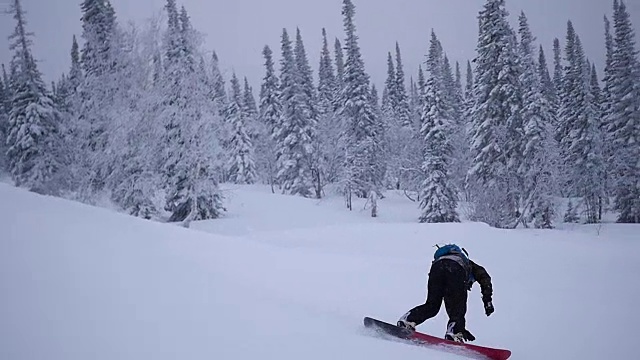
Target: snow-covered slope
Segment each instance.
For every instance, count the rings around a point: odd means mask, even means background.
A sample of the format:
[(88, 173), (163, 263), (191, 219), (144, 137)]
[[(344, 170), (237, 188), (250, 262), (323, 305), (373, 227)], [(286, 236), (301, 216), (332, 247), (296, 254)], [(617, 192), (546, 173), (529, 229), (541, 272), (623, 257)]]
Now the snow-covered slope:
[[(0, 183), (0, 359), (295, 359), (361, 358), (370, 360), (408, 358), (456, 359), (460, 357), (370, 337), (362, 328), (362, 317), (368, 315), (393, 322), (405, 311), (424, 300), (428, 266), (434, 243), (457, 242), (465, 246), (475, 260), (486, 267), (493, 277), (496, 311), (489, 319), (484, 315), (477, 285), (469, 297), (468, 327), (478, 338), (477, 344), (510, 348), (514, 359), (577, 359), (636, 358), (632, 337), (640, 317), (635, 304), (640, 297), (640, 247), (638, 226), (609, 225), (550, 231), (521, 230), (505, 231), (474, 223), (435, 225), (416, 224), (416, 205), (393, 193), (381, 203), (381, 218), (371, 220), (364, 211), (346, 212), (339, 198), (319, 201), (270, 194), (260, 187), (228, 188), (229, 214), (223, 219), (192, 224), (192, 229), (151, 222), (55, 198), (42, 197)], [(419, 327), (422, 332), (442, 335), (446, 322), (444, 311)]]

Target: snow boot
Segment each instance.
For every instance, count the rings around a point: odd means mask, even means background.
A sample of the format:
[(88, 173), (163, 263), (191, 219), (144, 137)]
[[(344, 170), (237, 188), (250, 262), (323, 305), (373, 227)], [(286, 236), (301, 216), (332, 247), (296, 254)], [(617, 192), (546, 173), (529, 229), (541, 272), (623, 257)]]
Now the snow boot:
[(397, 322), (397, 326), (401, 328), (406, 329), (413, 332), (416, 328), (416, 324), (417, 323), (408, 321), (407, 318), (410, 313), (411, 312), (408, 312), (402, 316)]
[(447, 330), (447, 331), (444, 338), (447, 340), (452, 341), (463, 343), (467, 341), (474, 341), (476, 337), (472, 335), (469, 331), (465, 329), (460, 332), (454, 333), (455, 322), (453, 322), (448, 325)]

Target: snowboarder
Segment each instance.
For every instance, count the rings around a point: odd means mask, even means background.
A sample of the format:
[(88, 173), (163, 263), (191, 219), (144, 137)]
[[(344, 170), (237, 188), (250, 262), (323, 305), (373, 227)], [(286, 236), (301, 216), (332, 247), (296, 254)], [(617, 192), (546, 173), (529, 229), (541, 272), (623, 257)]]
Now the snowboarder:
[(486, 315), (490, 316), (494, 311), (492, 300), (492, 285), (490, 276), (484, 268), (470, 260), (465, 250), (454, 244), (449, 244), (438, 248), (434, 255), (434, 259), (431, 266), (427, 288), (427, 298), (424, 304), (417, 306), (406, 313), (397, 322), (397, 326), (414, 331), (416, 327), (428, 319), (435, 317), (439, 313), (443, 299), (449, 319), (445, 339), (459, 342), (472, 341), (476, 338), (466, 329), (465, 318), (467, 307), (467, 291), (471, 290), (473, 284), (476, 280), (480, 285)]

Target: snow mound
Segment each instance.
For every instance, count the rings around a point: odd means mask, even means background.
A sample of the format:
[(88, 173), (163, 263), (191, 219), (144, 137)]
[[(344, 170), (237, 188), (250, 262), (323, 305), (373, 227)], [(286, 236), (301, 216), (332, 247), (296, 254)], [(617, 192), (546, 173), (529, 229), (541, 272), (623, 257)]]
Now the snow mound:
[[(467, 322), (479, 345), (509, 348), (517, 359), (568, 359), (635, 358), (635, 346), (627, 340), (608, 346), (612, 334), (630, 334), (640, 319), (635, 302), (640, 296), (638, 227), (607, 224), (602, 228), (588, 227), (550, 231), (493, 229), (476, 223), (428, 225), (416, 223), (417, 207), (398, 193), (380, 201), (381, 218), (369, 219), (363, 203), (353, 212), (345, 211), (339, 198), (330, 197), (321, 201), (270, 194), (264, 187), (227, 187), (229, 215), (223, 219), (194, 223), (190, 229), (138, 219), (107, 210), (34, 194), (0, 183), (0, 355), (2, 359), (295, 359), (362, 358), (367, 360), (433, 357), (440, 359), (460, 359), (455, 355), (376, 338), (363, 332), (362, 317), (371, 316), (392, 322), (407, 310), (424, 300), (428, 267), (435, 243), (458, 242), (493, 276), (496, 312), (489, 319), (484, 315), (477, 285), (470, 294)], [(419, 327), (421, 331), (436, 335), (443, 333), (447, 319), (443, 312)]]

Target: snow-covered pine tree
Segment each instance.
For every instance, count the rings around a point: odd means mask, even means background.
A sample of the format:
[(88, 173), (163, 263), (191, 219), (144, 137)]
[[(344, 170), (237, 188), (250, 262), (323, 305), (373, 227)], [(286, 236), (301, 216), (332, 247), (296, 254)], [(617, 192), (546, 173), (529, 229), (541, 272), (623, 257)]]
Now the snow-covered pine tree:
[(613, 143), (613, 155), (615, 166), (615, 209), (619, 211), (618, 222), (623, 223), (640, 223), (640, 165), (638, 161), (640, 154), (640, 68), (638, 61), (638, 53), (636, 49), (635, 34), (626, 5), (622, 0), (618, 5), (614, 5), (614, 48), (612, 56), (611, 69), (610, 101), (611, 107), (607, 123), (609, 135)]
[(316, 102), (317, 96), (313, 81), (313, 77), (311, 68), (308, 59), (300, 29), (296, 27), (296, 40), (294, 50), (294, 55), (298, 79), (307, 109), (309, 117), (312, 121), (316, 121), (317, 117), (317, 107)]
[(163, 80), (161, 99), (163, 108), (159, 119), (165, 128), (160, 144), (162, 153), (161, 168), (164, 173), (167, 191), (166, 209), (171, 212), (170, 222), (183, 222), (187, 227), (190, 221), (217, 218), (223, 212), (222, 197), (213, 173), (214, 161), (220, 150), (215, 126), (221, 122), (215, 118), (218, 112), (210, 98), (210, 90), (200, 73), (196, 63), (198, 43), (198, 36), (191, 26), (190, 21), (184, 6), (179, 15), (174, 0), (167, 0), (168, 26), (165, 38), (165, 73)]
[(256, 100), (253, 93), (253, 89), (250, 85), (248, 81), (247, 77), (244, 77), (244, 86), (242, 94), (242, 102), (243, 110), (246, 116), (251, 117), (255, 117), (258, 112)]
[(286, 29), (283, 29), (282, 42), (280, 101), (283, 109), (279, 126), (276, 132), (276, 144), (278, 157), (277, 166), (277, 177), (284, 193), (306, 197), (312, 196), (314, 187), (312, 169), (314, 158), (314, 145), (313, 122), (310, 115), (307, 98), (302, 87), (291, 42)]
[(574, 196), (581, 197), (587, 223), (597, 223), (601, 198), (603, 194), (603, 178), (604, 168), (600, 128), (601, 121), (598, 117), (597, 105), (594, 101), (590, 87), (591, 70), (586, 61), (583, 48), (579, 37), (576, 33), (570, 20), (567, 26), (567, 40), (565, 52), (566, 66), (563, 79), (563, 90), (561, 94), (561, 104), (559, 114), (559, 134), (562, 159), (565, 165), (568, 182)]
[(335, 110), (338, 94), (338, 80), (336, 76), (331, 56), (327, 39), (326, 31), (323, 27), (322, 33), (323, 41), (319, 66), (318, 79), (318, 143), (319, 147), (318, 152), (321, 160), (322, 178), (323, 184), (337, 182), (341, 175), (342, 167), (344, 163), (344, 155), (342, 147), (337, 145), (340, 143), (341, 124)]
[(474, 106), (471, 112), (472, 166), (469, 172), (472, 188), (474, 205), (472, 219), (485, 222), (492, 226), (503, 228), (514, 227), (519, 217), (520, 179), (516, 169), (519, 164), (517, 156), (522, 144), (518, 137), (520, 106), (519, 70), (517, 65), (515, 36), (507, 21), (507, 13), (504, 0), (487, 0), (480, 13), (479, 29), (474, 86)]
[(11, 4), (10, 10), (16, 22), (15, 30), (9, 38), (11, 42), (10, 48), (14, 53), (11, 63), (11, 105), (9, 113), (6, 144), (8, 148), (7, 156), (10, 173), (15, 185), (39, 193), (54, 193), (59, 190), (57, 184), (52, 183), (60, 166), (58, 155), (60, 145), (58, 123), (60, 117), (46, 88), (31, 49), (32, 44), (31, 33), (27, 31), (27, 25), (24, 12), (19, 0), (14, 0)]
[(417, 89), (422, 99), (424, 92), (426, 85), (426, 78), (421, 64), (420, 63), (418, 70)]
[(369, 198), (373, 209), (377, 209), (376, 202), (381, 190), (382, 179), (377, 178), (378, 174), (376, 161), (379, 159), (380, 145), (380, 135), (377, 131), (377, 120), (370, 102), (369, 78), (365, 71), (358, 41), (354, 19), (355, 15), (355, 7), (351, 0), (343, 0), (344, 27), (346, 35), (345, 47), (346, 57), (344, 69), (344, 85), (340, 113), (345, 123), (344, 135), (346, 147), (344, 190), (348, 209), (352, 209), (352, 195)]
[(244, 76), (244, 81), (243, 90), (241, 94), (241, 109), (243, 113), (244, 121), (246, 130), (254, 146), (262, 140), (261, 138), (263, 134), (257, 121), (258, 113), (257, 104), (253, 93), (253, 89), (250, 85), (247, 78)]
[[(411, 77), (410, 82), (410, 103), (409, 101), (411, 111), (412, 125), (413, 128), (418, 129), (420, 126), (420, 118), (421, 108), (419, 107), (421, 103), (421, 99), (419, 91), (418, 86), (413, 77)], [(419, 65), (419, 72), (421, 72), (421, 65)]]
[(563, 87), (563, 74), (564, 72), (562, 62), (562, 52), (560, 42), (558, 38), (554, 38), (553, 45), (553, 62), (554, 66), (553, 77), (552, 79), (556, 95), (557, 101), (556, 111), (559, 111), (560, 95), (562, 91)]
[[(555, 119), (555, 114), (557, 114), (558, 103), (558, 99), (554, 84), (549, 71), (548, 65), (542, 44), (539, 48), (537, 69), (538, 75), (542, 89), (542, 92), (550, 106)], [(558, 124), (554, 124), (555, 127)]]
[(604, 188), (607, 204), (609, 203), (609, 199), (614, 193), (613, 189), (614, 175), (616, 168), (614, 160), (614, 147), (612, 135), (609, 131), (609, 123), (612, 119), (611, 115), (613, 106), (612, 90), (613, 84), (613, 63), (614, 41), (609, 20), (605, 14), (604, 19), (605, 40), (606, 56), (604, 72), (601, 104), (601, 111), (603, 115), (602, 129), (604, 141), (603, 146), (603, 155), (605, 162), (605, 168)]
[(394, 111), (397, 107), (396, 102), (397, 96), (396, 92), (397, 88), (396, 73), (394, 61), (391, 52), (388, 52), (387, 59), (387, 77), (385, 83), (385, 87), (383, 91), (383, 95), (382, 100), (381, 109), (385, 117), (391, 121), (395, 122), (395, 116)]
[(111, 60), (110, 50), (112, 38), (116, 29), (115, 18), (115, 12), (109, 0), (84, 0), (81, 5), (82, 12), (83, 32), (83, 36), (85, 43), (82, 52), (82, 65), (87, 75), (93, 75), (97, 76), (110, 72)]
[[(405, 140), (400, 140), (401, 148), (403, 155), (401, 158), (400, 169), (401, 181), (398, 185), (399, 189), (416, 193), (418, 199), (420, 199), (420, 192), (423, 179), (421, 167), (423, 160), (423, 139), (420, 133), (422, 125), (422, 113), (424, 105), (426, 82), (425, 76), (421, 63), (418, 67), (417, 81), (415, 85), (414, 93), (412, 116), (412, 128), (401, 127), (401, 131)], [(397, 161), (392, 158), (388, 160), (390, 165)], [(386, 137), (391, 137), (391, 133)]]
[(450, 62), (447, 55), (443, 53), (442, 70), (442, 86), (444, 91), (444, 95), (446, 96), (449, 103), (452, 119), (454, 122), (459, 123), (462, 121), (462, 114), (460, 110), (462, 103), (462, 98), (458, 96), (454, 75)]
[(274, 186), (277, 184), (276, 179), (276, 162), (277, 158), (276, 149), (276, 143), (282, 115), (282, 106), (280, 102), (280, 91), (279, 80), (276, 74), (275, 69), (272, 50), (266, 45), (263, 50), (263, 54), (265, 62), (265, 74), (261, 88), (260, 95), (259, 118), (259, 122), (264, 128), (266, 135), (265, 141), (258, 144), (256, 158), (258, 167), (266, 176), (268, 182), (272, 188), (272, 192), (275, 192)]
[(424, 95), (424, 105), (422, 113), (422, 127), (420, 131), (423, 141), (422, 147), (423, 153), (422, 171), (424, 175), (422, 186), (420, 207), (422, 211), (419, 221), (425, 223), (459, 222), (459, 217), (456, 210), (458, 199), (455, 185), (451, 175), (451, 168), (453, 150), (452, 137), (456, 125), (453, 117), (452, 100), (450, 93), (453, 89), (453, 79), (449, 79), (451, 68), (446, 65), (444, 53), (436, 34), (432, 30), (428, 65), (429, 77), (425, 86)]
[(344, 54), (342, 46), (340, 41), (336, 37), (334, 44), (334, 52), (336, 71), (336, 87), (337, 91), (336, 98), (336, 102), (340, 98), (344, 85)]
[(321, 51), (321, 55), (319, 64), (318, 79), (318, 111), (323, 115), (333, 113), (333, 109), (337, 90), (337, 80), (332, 59), (331, 56), (328, 43), (326, 30), (324, 27), (322, 30), (323, 43)]
[(533, 46), (534, 38), (529, 27), (526, 16), (523, 11), (519, 18), (519, 33), (520, 37), (519, 50), (519, 59), (522, 69), (520, 80), (522, 87), (523, 104), (522, 115), (524, 130), (524, 147), (522, 167), (521, 171), (524, 176), (524, 205), (522, 222), (526, 225), (531, 220), (536, 228), (552, 228), (556, 210), (554, 200), (557, 190), (557, 169), (559, 157), (553, 136), (554, 122), (554, 116), (552, 106), (545, 94), (546, 89), (551, 83), (549, 78), (547, 84), (543, 84), (540, 69), (536, 67)]
[(80, 85), (83, 81), (83, 75), (82, 68), (80, 60), (80, 55), (79, 48), (75, 34), (72, 41), (71, 58), (71, 65), (69, 74), (68, 79), (69, 89), (70, 93), (75, 93)]
[(460, 78), (459, 66), (456, 62), (456, 71), (455, 76), (448, 58), (445, 54), (442, 65), (442, 89), (444, 92), (444, 100), (448, 105), (450, 113), (451, 127), (448, 140), (451, 147), (450, 166), (449, 172), (450, 178), (457, 190), (458, 195), (464, 193), (466, 188), (466, 173), (470, 166), (469, 145), (469, 141), (467, 137), (467, 122), (465, 121), (464, 102)]
[[(596, 66), (595, 64), (591, 64), (591, 68), (586, 68), (584, 73), (587, 77), (590, 73), (589, 83), (590, 95), (588, 99), (589, 113), (593, 114), (594, 120), (598, 127), (597, 132), (598, 139), (595, 140), (595, 146), (599, 146), (597, 153), (601, 157), (599, 161), (601, 165), (599, 176), (602, 183), (598, 191), (602, 193), (598, 196), (598, 221), (602, 220), (604, 209), (607, 203), (607, 179), (606, 148), (605, 144), (606, 138), (606, 124), (604, 120), (602, 91), (600, 87)], [(598, 177), (593, 179), (597, 181)]]
[(407, 145), (402, 139), (404, 131), (402, 131), (402, 124), (396, 112), (398, 108), (398, 93), (397, 95), (398, 88), (397, 73), (392, 53), (388, 51), (387, 58), (387, 76), (383, 92), (380, 116), (382, 116), (386, 129), (387, 136), (386, 147), (386, 158), (385, 160), (388, 164), (388, 168), (386, 181), (390, 187), (399, 189), (404, 187), (402, 169), (404, 165), (405, 154), (404, 147)]
[[(213, 51), (211, 63), (211, 79), (214, 90), (213, 92), (214, 96), (214, 100), (218, 109), (219, 109), (223, 112), (227, 105), (227, 96), (224, 77), (223, 76), (219, 66), (219, 58), (216, 52)], [(222, 112), (220, 115), (223, 116)]]
[[(377, 151), (372, 155), (374, 159), (372, 162), (374, 168), (375, 176), (381, 183), (386, 177), (387, 168), (388, 164), (387, 163), (385, 147), (386, 145), (386, 125), (381, 113), (381, 105), (379, 95), (375, 84), (371, 84), (370, 99), (371, 106), (375, 115), (376, 123), (375, 127), (378, 139)], [(377, 217), (377, 201), (375, 201), (380, 194), (376, 194), (372, 202), (371, 217)]]
[[(474, 89), (474, 85), (473, 70), (470, 61), (467, 61), (465, 91), (464, 97), (467, 104), (471, 104), (474, 102), (472, 102), (474, 94), (473, 89)], [(468, 109), (471, 106), (467, 106)]]
[(318, 125), (317, 94), (313, 82), (313, 74), (308, 59), (300, 29), (296, 28), (296, 40), (294, 49), (295, 61), (298, 79), (301, 90), (309, 124), (307, 132), (311, 138), (311, 142), (313, 146), (311, 161), (312, 180), (316, 198), (321, 198), (323, 190), (322, 185), (322, 175), (325, 170), (321, 168), (322, 160), (322, 154), (319, 153), (320, 147), (317, 131)]
[(72, 111), (77, 105), (73, 103), (76, 99), (77, 90), (84, 80), (80, 60), (79, 47), (75, 35), (73, 37), (71, 51), (71, 64), (70, 71), (68, 76), (63, 75), (56, 88), (55, 94), (57, 106), (60, 111), (64, 113), (64, 118), (69, 118)]
[(83, 200), (88, 201), (97, 193), (105, 190), (106, 180), (111, 174), (113, 165), (115, 161), (107, 149), (110, 140), (108, 128), (114, 124), (110, 113), (118, 87), (117, 81), (113, 77), (118, 59), (115, 55), (114, 43), (117, 32), (116, 17), (115, 12), (109, 0), (84, 0), (81, 4), (83, 34), (84, 42), (80, 58), (85, 77), (76, 101), (78, 108), (73, 110), (72, 124), (77, 137), (74, 142), (78, 144), (77, 157), (74, 162), (81, 165), (76, 167), (76, 173), (77, 180), (80, 184), (80, 192), (84, 194)]
[(455, 70), (455, 85), (456, 95), (461, 101), (459, 102), (464, 103), (464, 93), (462, 84), (461, 73), (460, 65), (458, 61), (456, 61)]
[(389, 128), (390, 147), (395, 150), (387, 160), (391, 164), (396, 164), (390, 167), (395, 169), (399, 180), (399, 187), (405, 190), (410, 189), (412, 182), (416, 175), (412, 169), (416, 167), (414, 159), (416, 154), (420, 148), (420, 127), (415, 124), (412, 118), (409, 103), (409, 99), (406, 92), (405, 83), (404, 66), (402, 60), (399, 44), (396, 41), (395, 54), (395, 88), (392, 94), (394, 98), (393, 102), (393, 118), (385, 118), (386, 122), (392, 121), (392, 123), (388, 124)]
[(398, 122), (404, 127), (412, 130), (412, 125), (409, 107), (409, 100), (406, 89), (404, 69), (399, 43), (396, 41), (395, 54), (396, 61), (395, 66), (396, 73), (395, 80), (396, 84), (395, 85), (395, 112)]
[[(247, 128), (248, 124), (249, 116), (251, 116), (250, 109), (246, 108), (246, 98), (243, 98), (239, 81), (234, 72), (231, 79), (231, 92), (229, 100), (229, 104), (226, 112), (227, 120), (231, 128), (230, 149), (228, 167), (228, 171), (229, 181), (236, 184), (251, 184), (255, 183), (257, 176), (255, 165), (253, 143)], [(245, 80), (245, 91), (247, 91), (248, 84)]]

